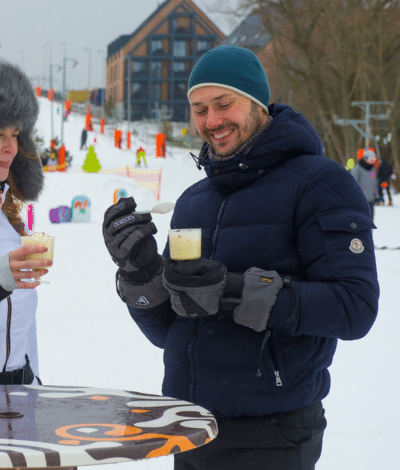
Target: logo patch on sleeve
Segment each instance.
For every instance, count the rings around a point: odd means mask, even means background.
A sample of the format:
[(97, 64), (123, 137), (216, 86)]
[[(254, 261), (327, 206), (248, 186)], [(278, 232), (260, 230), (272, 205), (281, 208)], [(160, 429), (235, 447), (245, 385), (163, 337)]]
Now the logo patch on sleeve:
[(350, 247), (349, 247), (352, 252), (358, 254), (363, 252), (364, 250), (364, 246), (361, 240), (359, 239), (353, 239), (351, 242)]

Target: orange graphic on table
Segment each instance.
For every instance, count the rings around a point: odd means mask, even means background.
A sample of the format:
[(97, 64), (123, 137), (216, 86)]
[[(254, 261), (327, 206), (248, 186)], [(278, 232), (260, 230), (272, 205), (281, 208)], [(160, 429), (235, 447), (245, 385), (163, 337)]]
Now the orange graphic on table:
[[(60, 444), (73, 445), (79, 445), (81, 441), (127, 441), (138, 440), (165, 439), (168, 441), (159, 448), (147, 453), (146, 458), (168, 455), (175, 446), (179, 447), (181, 452), (190, 450), (196, 447), (186, 436), (173, 436), (164, 434), (152, 433), (141, 434), (143, 429), (133, 426), (128, 426), (124, 425), (91, 423), (93, 424), (81, 424), (65, 426), (57, 429), (55, 433), (66, 440), (59, 441)], [(71, 434), (70, 431), (74, 432), (74, 430), (79, 432), (79, 428), (94, 428), (104, 427), (111, 428), (103, 433), (108, 437), (91, 437)]]

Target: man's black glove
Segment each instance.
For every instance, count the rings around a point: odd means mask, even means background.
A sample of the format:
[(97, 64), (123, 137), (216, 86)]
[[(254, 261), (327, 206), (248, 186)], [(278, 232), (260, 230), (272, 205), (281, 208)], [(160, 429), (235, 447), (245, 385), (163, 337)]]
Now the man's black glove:
[(183, 316), (194, 317), (198, 317), (215, 314), (219, 309), (219, 302), (223, 295), (226, 281), (227, 269), (223, 264), (216, 261), (203, 258), (187, 261), (181, 261), (165, 260), (165, 264), (163, 276), (164, 285), (169, 292), (172, 306), (177, 313)]
[(112, 206), (105, 212), (103, 224), (103, 234), (106, 246), (113, 260), (128, 277), (135, 282), (141, 283), (149, 281), (160, 269), (162, 264), (162, 258), (157, 252), (157, 244), (153, 235), (157, 232), (150, 213), (140, 214), (135, 213), (136, 204), (133, 198), (121, 198), (118, 203)]

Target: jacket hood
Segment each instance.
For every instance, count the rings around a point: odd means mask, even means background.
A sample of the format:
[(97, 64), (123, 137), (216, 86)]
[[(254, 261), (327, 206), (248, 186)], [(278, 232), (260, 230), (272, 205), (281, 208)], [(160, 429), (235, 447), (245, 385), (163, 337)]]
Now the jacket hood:
[(265, 132), (254, 144), (246, 154), (239, 154), (229, 161), (221, 162), (212, 161), (208, 157), (208, 143), (203, 143), (199, 158), (199, 165), (204, 166), (207, 175), (222, 194), (228, 194), (255, 181), (276, 166), (281, 164), (290, 159), (305, 155), (323, 156), (323, 149), (320, 139), (314, 128), (305, 117), (288, 106), (275, 103), (269, 106), (269, 113), (273, 120)]
[(29, 155), (25, 156), (18, 152), (10, 167), (10, 172), (17, 187), (21, 194), (23, 201), (33, 201), (37, 199), (43, 187), (44, 181), (44, 176), (41, 161), (37, 151), (33, 136), (33, 129), (37, 119), (39, 110), (38, 103), (32, 86), (28, 78), (18, 67), (6, 62), (0, 62), (0, 129), (15, 126), (19, 128), (20, 133), (18, 139), (19, 146)]

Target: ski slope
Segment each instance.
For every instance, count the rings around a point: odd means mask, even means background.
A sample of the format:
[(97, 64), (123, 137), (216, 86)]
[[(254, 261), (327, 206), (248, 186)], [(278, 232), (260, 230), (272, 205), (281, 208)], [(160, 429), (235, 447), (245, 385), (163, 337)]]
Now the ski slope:
[[(64, 139), (68, 150), (73, 156), (73, 165), (66, 173), (46, 174), (45, 189), (35, 207), (35, 229), (55, 236), (54, 264), (46, 278), (51, 284), (38, 286), (39, 301), (37, 321), (40, 365), (40, 376), (44, 384), (104, 387), (160, 394), (163, 374), (163, 351), (155, 347), (141, 334), (114, 290), (115, 268), (104, 245), (101, 226), (104, 212), (113, 202), (113, 190), (124, 187), (137, 202), (139, 210), (150, 209), (157, 202), (152, 194), (131, 180), (111, 175), (82, 173), (81, 168), (87, 152), (78, 149), (85, 116), (72, 114), (64, 126)], [(395, 451), (400, 434), (397, 424), (400, 413), (398, 361), (400, 357), (399, 330), (400, 250), (378, 250), (376, 254), (381, 288), (380, 312), (374, 327), (365, 338), (352, 342), (340, 342), (331, 370), (332, 386), (330, 394), (324, 401), (328, 423), (321, 459), (317, 465), (317, 470), (389, 470), (398, 468)], [(197, 169), (187, 149), (168, 150), (166, 159), (155, 159), (153, 141), (149, 140), (141, 125), (137, 124), (138, 136), (132, 139), (132, 150), (119, 150), (112, 147), (112, 129), (107, 129), (105, 134), (89, 133), (88, 146), (96, 139), (95, 151), (103, 168), (115, 168), (135, 165), (137, 148), (141, 145), (146, 149), (148, 168), (162, 168), (161, 202), (175, 201), (184, 189), (206, 175)], [(378, 227), (374, 234), (376, 246), (400, 246), (400, 195), (395, 195), (393, 207), (377, 207), (375, 223)], [(70, 205), (72, 198), (80, 193), (88, 196), (92, 203), (92, 220), (86, 224), (51, 224), (48, 217), (49, 210), (59, 205)], [(162, 457), (146, 461), (102, 465), (103, 470), (151, 470), (155, 469), (172, 470), (173, 457)], [(41, 97), (37, 132), (46, 142), (50, 142), (50, 103)], [(152, 216), (158, 230), (156, 237), (160, 251), (165, 245), (171, 214)], [(60, 115), (55, 112), (54, 127), (56, 135), (60, 135)], [(147, 125), (147, 131), (158, 132), (157, 127)]]

